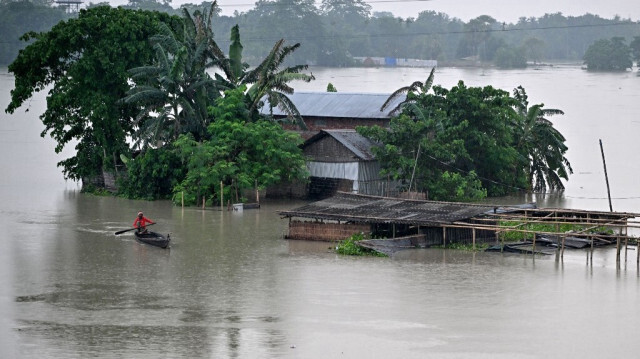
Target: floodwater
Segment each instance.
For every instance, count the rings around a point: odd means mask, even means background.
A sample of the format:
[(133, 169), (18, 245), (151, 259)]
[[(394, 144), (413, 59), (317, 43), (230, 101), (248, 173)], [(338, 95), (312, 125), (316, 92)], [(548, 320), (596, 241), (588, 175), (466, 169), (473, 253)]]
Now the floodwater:
[[(0, 352), (2, 358), (545, 358), (636, 358), (640, 350), (636, 331), (640, 322), (640, 280), (635, 247), (630, 247), (617, 267), (614, 249), (596, 249), (592, 265), (587, 263), (587, 253), (580, 250), (566, 251), (563, 259), (494, 253), (472, 253), (437, 249), (401, 251), (391, 258), (357, 258), (340, 256), (331, 251), (331, 244), (283, 240), (287, 224), (274, 211), (296, 207), (302, 202), (283, 201), (263, 203), (262, 209), (233, 212), (176, 207), (167, 202), (145, 202), (80, 194), (78, 184), (64, 181), (56, 163), (70, 155), (71, 148), (56, 156), (52, 140), (38, 137), (43, 127), (37, 118), (46, 105), (40, 94), (13, 115), (0, 114)], [(638, 148), (640, 79), (633, 73), (587, 73), (574, 65), (510, 71), (441, 68), (436, 73), (435, 83), (449, 88), (462, 78), (468, 86), (492, 85), (507, 90), (524, 85), (533, 104), (543, 102), (547, 108), (560, 108), (567, 114), (551, 118), (568, 140), (568, 156), (575, 170), (563, 195), (494, 199), (503, 202), (537, 201), (542, 206), (603, 210), (609, 208), (598, 139), (603, 139), (614, 210), (640, 212)], [(315, 69), (316, 82), (296, 85), (297, 90), (323, 91), (329, 81), (341, 92), (388, 92), (428, 76), (426, 69)], [(114, 232), (129, 227), (139, 209), (158, 223), (154, 229), (172, 235), (171, 249), (164, 250), (137, 243), (129, 232), (115, 237)], [(0, 108), (5, 109), (13, 79), (4, 69), (0, 69)]]

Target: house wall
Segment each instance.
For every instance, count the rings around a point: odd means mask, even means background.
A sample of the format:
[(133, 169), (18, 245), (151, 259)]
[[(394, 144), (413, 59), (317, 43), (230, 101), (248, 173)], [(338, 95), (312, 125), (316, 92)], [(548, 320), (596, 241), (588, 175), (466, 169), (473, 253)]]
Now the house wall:
[[(309, 131), (317, 132), (317, 131), (329, 129), (354, 129), (358, 126), (372, 126), (377, 125), (383, 127), (387, 127), (389, 123), (389, 119), (379, 118), (381, 119), (346, 118), (320, 117), (312, 116), (304, 116), (303, 119)], [(283, 128), (294, 131), (301, 130), (295, 123), (287, 123), (283, 124)]]
[(309, 144), (304, 147), (304, 155), (310, 158), (314, 161), (321, 162), (357, 162), (354, 153), (352, 152), (342, 144), (334, 138), (330, 136), (326, 136), (319, 140)]
[(291, 221), (289, 225), (289, 233), (286, 238), (291, 239), (330, 241), (340, 241), (345, 239), (354, 234), (362, 232), (366, 234), (370, 233), (370, 226), (367, 224), (357, 224), (312, 222), (296, 221)]

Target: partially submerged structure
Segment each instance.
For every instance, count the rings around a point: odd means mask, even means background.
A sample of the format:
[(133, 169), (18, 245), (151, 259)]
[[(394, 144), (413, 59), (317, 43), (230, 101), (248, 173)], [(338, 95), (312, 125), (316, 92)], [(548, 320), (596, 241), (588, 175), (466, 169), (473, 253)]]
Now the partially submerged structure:
[[(397, 248), (422, 247), (452, 243), (474, 244), (478, 242), (491, 243), (501, 243), (504, 239), (504, 233), (513, 232), (525, 233), (532, 238), (532, 247), (535, 254), (536, 244), (555, 240), (556, 245), (563, 250), (567, 241), (588, 242), (591, 248), (598, 245), (617, 245), (619, 258), (620, 248), (631, 240), (636, 242), (636, 238), (629, 234), (629, 228), (640, 228), (633, 218), (640, 217), (638, 213), (589, 211), (583, 210), (548, 208), (538, 208), (533, 204), (514, 206), (496, 206), (488, 204), (476, 204), (403, 199), (345, 193), (339, 193), (332, 197), (291, 210), (278, 212), (285, 218), (289, 218), (289, 231), (287, 238), (293, 239), (338, 241), (360, 232), (375, 238), (388, 238), (398, 243)], [(566, 233), (559, 231), (562, 225), (569, 225), (576, 229)], [(370, 247), (385, 246), (381, 243), (369, 242)], [(550, 229), (529, 229), (541, 224)]]
[(308, 158), (307, 165), (310, 175), (308, 195), (312, 198), (325, 198), (334, 194), (338, 191), (383, 196), (389, 194), (395, 184), (388, 179), (380, 177), (381, 165), (375, 158), (372, 149), (377, 146), (374, 142), (351, 129), (341, 129), (339, 130), (323, 130), (306, 141), (302, 146), (303, 153)]
[[(408, 236), (423, 236), (425, 245), (432, 244), (441, 244), (448, 240), (461, 241), (472, 236), (472, 228), (459, 228), (456, 224), (495, 210), (495, 206), (487, 205), (416, 200), (364, 195), (341, 192), (332, 197), (291, 210), (278, 212), (284, 217), (290, 219), (288, 238), (297, 239), (339, 241), (353, 234), (363, 232), (374, 237), (394, 238)], [(479, 230), (476, 234), (477, 239), (495, 239), (495, 230)]]

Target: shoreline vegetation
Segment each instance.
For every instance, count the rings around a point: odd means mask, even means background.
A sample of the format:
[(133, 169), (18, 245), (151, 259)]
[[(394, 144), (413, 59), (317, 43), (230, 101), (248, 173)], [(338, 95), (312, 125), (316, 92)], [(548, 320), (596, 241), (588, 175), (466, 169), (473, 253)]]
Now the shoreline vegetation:
[[(290, 45), (280, 38), (257, 66), (250, 66), (245, 55), (251, 48), (241, 36), (240, 25), (231, 27), (227, 53), (215, 39), (213, 23), (217, 9), (215, 1), (210, 7), (191, 12), (185, 8), (181, 17), (155, 12), (100, 6), (81, 11), (78, 18), (59, 23), (49, 32), (27, 34), (24, 39), (32, 42), (7, 69), (15, 75), (15, 85), (6, 112), (13, 113), (36, 92), (49, 86), (46, 111), (40, 118), (46, 128), (41, 135), (49, 135), (58, 143), (56, 152), (75, 140), (76, 155), (58, 163), (66, 179), (83, 180), (87, 191), (106, 188), (106, 173), (110, 173), (118, 189), (118, 195), (133, 199), (176, 199), (188, 206), (207, 206), (235, 196), (249, 188), (260, 190), (279, 183), (305, 180), (309, 177), (299, 135), (285, 130), (278, 119), (259, 112), (266, 102), (287, 114), (289, 123), (305, 131), (306, 126), (297, 108), (287, 95), (294, 93), (290, 82), (315, 80), (307, 65), (286, 65), (296, 59), (301, 43)], [(434, 67), (426, 81), (415, 81), (394, 91), (380, 109), (390, 111), (389, 126), (357, 127), (358, 133), (384, 146), (371, 148), (382, 169), (381, 174), (401, 184), (399, 190), (426, 193), (429, 200), (471, 202), (516, 192), (562, 190), (572, 171), (565, 154), (567, 150), (564, 137), (547, 117), (564, 114), (561, 110), (544, 108), (542, 104), (530, 104), (524, 87), (514, 88), (512, 93), (491, 86), (469, 87), (462, 81), (450, 89), (435, 84)], [(384, 108), (391, 103), (399, 103), (395, 108)]]

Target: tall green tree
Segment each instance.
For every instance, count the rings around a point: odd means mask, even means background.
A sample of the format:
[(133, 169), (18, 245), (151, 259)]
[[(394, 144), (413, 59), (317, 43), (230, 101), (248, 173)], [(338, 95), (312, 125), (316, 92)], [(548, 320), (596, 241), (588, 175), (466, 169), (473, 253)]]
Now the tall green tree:
[(565, 155), (568, 148), (565, 143), (566, 139), (553, 125), (546, 117), (554, 115), (563, 115), (563, 111), (556, 109), (545, 109), (543, 103), (529, 106), (528, 97), (524, 88), (520, 86), (513, 90), (514, 97), (517, 101), (516, 107), (519, 117), (517, 125), (516, 148), (525, 157), (528, 164), (527, 177), (532, 190), (538, 192), (543, 192), (547, 190), (564, 190), (562, 179), (566, 180), (573, 171), (569, 162)]
[(478, 56), (478, 58), (486, 59), (491, 57), (486, 54), (487, 46), (492, 36), (490, 31), (497, 20), (487, 15), (482, 15), (473, 19), (472, 19), (464, 26), (465, 36), (463, 40), (459, 43), (457, 55), (461, 57)]
[[(397, 93), (407, 92), (407, 99), (400, 108), (400, 114), (392, 118), (388, 129), (379, 127), (357, 128), (360, 133), (384, 145), (373, 150), (383, 167), (383, 173), (403, 182), (406, 188), (413, 188), (428, 193), (429, 198), (441, 200), (477, 200), (487, 196), (497, 196), (528, 189), (539, 191), (564, 189), (561, 179), (567, 179), (572, 170), (565, 156), (567, 149), (564, 138), (546, 118), (563, 111), (544, 108), (542, 104), (529, 106), (526, 93), (522, 87), (515, 90), (512, 98), (508, 92), (488, 86), (484, 87), (467, 87), (462, 81), (450, 89), (430, 85), (433, 80), (431, 76), (425, 83), (417, 82)], [(409, 91), (412, 86), (420, 91)], [(434, 93), (426, 92), (429, 87)]]
[(609, 40), (607, 39), (600, 39), (589, 46), (583, 58), (586, 65), (589, 70), (622, 71), (631, 68), (633, 64), (631, 54), (631, 48), (624, 43), (624, 38), (620, 37), (614, 37)]
[(309, 82), (315, 79), (312, 74), (308, 75), (302, 72), (307, 69), (308, 65), (295, 65), (282, 68), (287, 57), (299, 48), (300, 44), (286, 45), (284, 39), (278, 40), (269, 53), (256, 67), (249, 69), (249, 65), (243, 62), (242, 55), (242, 47), (239, 30), (237, 24), (232, 30), (228, 62), (222, 66), (223, 73), (226, 74), (226, 78), (216, 73), (216, 78), (223, 88), (232, 89), (242, 87), (246, 89), (245, 99), (253, 118), (257, 118), (258, 112), (266, 100), (272, 109), (277, 107), (285, 113), (302, 128), (306, 128), (298, 110), (287, 95), (293, 94), (294, 90), (289, 84), (293, 81), (302, 81)]
[[(160, 25), (159, 34), (152, 36), (150, 40), (154, 43), (155, 56), (153, 64), (130, 69), (136, 87), (130, 90), (124, 101), (129, 104), (142, 106), (137, 123), (139, 131), (136, 138), (145, 145), (151, 144), (156, 145), (157, 141), (165, 143), (174, 141), (180, 134), (190, 133), (198, 140), (205, 138), (208, 122), (207, 107), (213, 103), (214, 99), (220, 96), (220, 91), (212, 77), (206, 72), (207, 68), (215, 66), (220, 59), (216, 57), (212, 62), (210, 48), (212, 35), (206, 24), (210, 24), (211, 20), (207, 12), (194, 11), (193, 16), (187, 9), (183, 9), (183, 27), (177, 31), (164, 24)], [(212, 4), (209, 14), (215, 9)]]
[(523, 45), (528, 59), (534, 62), (535, 64), (541, 61), (544, 57), (545, 42), (537, 37), (530, 37), (525, 40)]
[(392, 93), (383, 104), (380, 109), (380, 111), (385, 111), (393, 103), (399, 99), (403, 99), (389, 112), (392, 115), (397, 113), (405, 107), (411, 104), (415, 104), (421, 95), (426, 95), (432, 85), (434, 80), (435, 68), (432, 68), (430, 74), (424, 82), (416, 81), (408, 86), (402, 87)]
[(189, 203), (201, 203), (202, 198), (209, 200), (220, 197), (220, 183), (225, 184), (225, 199), (236, 190), (240, 191), (244, 188), (253, 188), (256, 182), (260, 188), (282, 181), (306, 177), (306, 164), (300, 148), (301, 138), (295, 134), (286, 132), (279, 125), (267, 120), (253, 121), (250, 117), (250, 112), (245, 100), (244, 85), (225, 92), (225, 96), (216, 100), (215, 106), (211, 107), (211, 115), (217, 119), (208, 126), (209, 140), (195, 141), (191, 135), (181, 135), (175, 145), (187, 166), (188, 171), (184, 180), (175, 189), (176, 193), (183, 192)]
[(94, 176), (103, 170), (114, 171), (120, 154), (129, 154), (127, 136), (133, 133), (137, 109), (120, 101), (130, 89), (128, 69), (150, 62), (154, 52), (147, 39), (159, 31), (159, 23), (176, 23), (180, 20), (161, 13), (128, 10), (103, 6), (80, 11), (77, 18), (59, 23), (46, 33), (25, 33), (23, 40), (33, 42), (23, 50), (8, 69), (15, 75), (15, 87), (11, 92), (11, 101), (6, 109), (7, 113), (13, 113), (36, 92), (50, 87), (47, 97), (47, 110), (39, 117), (45, 126), (41, 136), (48, 134), (57, 142), (56, 152), (60, 152), (67, 144), (76, 142), (76, 155), (58, 163), (66, 178), (77, 180)]

